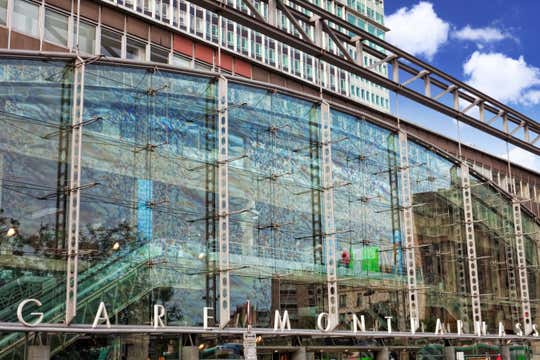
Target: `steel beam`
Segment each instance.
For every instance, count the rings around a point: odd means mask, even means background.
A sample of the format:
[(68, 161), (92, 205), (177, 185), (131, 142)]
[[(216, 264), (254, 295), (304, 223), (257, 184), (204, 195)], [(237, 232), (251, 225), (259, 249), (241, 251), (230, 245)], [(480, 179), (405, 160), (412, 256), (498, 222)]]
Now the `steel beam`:
[[(412, 100), (457, 120), (462, 121), (489, 134), (506, 140), (517, 146), (536, 154), (540, 155), (540, 147), (529, 141), (522, 139), (488, 124), (425, 95), (413, 89), (403, 86), (399, 82), (390, 80), (347, 59), (331, 53), (311, 43), (268, 24), (258, 21), (254, 18), (230, 6), (207, 0), (192, 0), (192, 3), (207, 9), (220, 13), (231, 20), (247, 26), (266, 35), (328, 63), (402, 95)], [(484, 109), (495, 113), (502, 108), (508, 115), (508, 120), (517, 124), (523, 121), (528, 125), (530, 131), (540, 134), (540, 124), (512, 109), (498, 102), (492, 98), (440, 71), (376, 37), (351, 25), (346, 21), (327, 12), (317, 6), (304, 1), (291, 0), (291, 2), (300, 6), (316, 15), (333, 23), (343, 27), (348, 31), (359, 34), (363, 39), (371, 41), (384, 48), (387, 52), (392, 53), (403, 59), (421, 67), (421, 70), (415, 70), (402, 62), (396, 61), (400, 68), (410, 70), (414, 76), (420, 71), (427, 70), (431, 74), (450, 82), (446, 84), (431, 76), (431, 84), (444, 88), (451, 87), (457, 91), (460, 98), (473, 102), (478, 98), (485, 102)], [(377, 53), (379, 58), (385, 58), (379, 52), (369, 47), (364, 47), (364, 51)], [(292, 7), (285, 5), (293, 15), (297, 16)]]
[(401, 203), (403, 222), (403, 231), (405, 243), (406, 267), (407, 284), (408, 288), (409, 314), (412, 323), (416, 324), (420, 320), (419, 315), (418, 297), (416, 271), (416, 257), (415, 252), (414, 229), (411, 188), (410, 183), (410, 168), (408, 158), (408, 141), (406, 133), (400, 131), (398, 135), (399, 137), (399, 148), (400, 172), (402, 203)]
[(283, 4), (282, 0), (275, 0), (276, 2), (277, 7), (283, 12), (288, 19), (293, 25), (295, 29), (301, 36), (303, 40), (310, 43), (310, 44), (314, 44), (310, 37), (309, 36), (304, 30), (301, 25), (295, 17), (291, 13), (288, 7), (284, 4)]
[(467, 252), (471, 298), (473, 317), (473, 329), (475, 329), (475, 333), (479, 332), (482, 322), (480, 295), (478, 276), (476, 249), (472, 200), (469, 169), (467, 164), (463, 162), (461, 165), (461, 185), (463, 196), (463, 206), (465, 225), (465, 240)]
[(85, 62), (78, 56), (74, 63), (73, 70), (72, 117), (70, 167), (69, 199), (68, 208), (67, 258), (66, 281), (66, 302), (65, 323), (70, 324), (76, 315), (77, 299), (78, 265), (79, 230), (80, 188), (82, 139), (84, 100), (84, 86)]
[(503, 234), (502, 238), (504, 242), (506, 271), (510, 301), (515, 303), (511, 305), (512, 322), (514, 324), (520, 321), (519, 311), (517, 283), (516, 274), (514, 252), (513, 239), (515, 235), (512, 219), (513, 219), (513, 213), (511, 214), (508, 206), (504, 206), (503, 211)]
[(219, 324), (222, 329), (230, 322), (230, 277), (229, 254), (229, 201), (228, 178), (228, 96), (227, 92), (228, 88), (228, 80), (224, 77), (218, 77), (217, 119), (218, 145), (217, 167), (218, 177), (218, 201), (217, 212), (219, 220), (218, 223), (218, 250), (219, 258), (218, 262), (219, 270)]
[[(465, 250), (462, 229), (463, 223), (460, 208), (462, 206), (453, 206), (452, 211), (453, 237), (456, 244), (456, 254), (457, 280), (457, 293), (458, 293), (461, 315), (465, 325), (465, 330), (468, 330), (469, 309), (467, 298), (466, 299), (467, 289), (466, 262), (467, 258), (465, 254)], [(462, 196), (459, 195), (458, 190), (454, 190), (452, 196), (454, 204), (462, 204)]]
[(526, 335), (530, 334), (532, 331), (532, 325), (531, 310), (529, 296), (529, 292), (527, 270), (527, 264), (526, 260), (524, 239), (522, 223), (521, 206), (519, 200), (514, 199), (512, 203), (514, 224), (514, 228), (517, 256), (517, 260), (520, 292), (523, 323), (523, 330)]
[(337, 276), (337, 258), (336, 254), (337, 248), (335, 237), (334, 208), (333, 173), (333, 167), (331, 143), (331, 117), (329, 103), (322, 101), (320, 108), (320, 115), (321, 151), (323, 202), (323, 215), (325, 255), (327, 277), (328, 299), (328, 323), (332, 329), (339, 323)]
[[(412, 72), (415, 76), (419, 71), (426, 70), (433, 74), (450, 83), (455, 85), (464, 91), (459, 94), (460, 97), (470, 102), (474, 101), (475, 97), (480, 98), (492, 105), (487, 109), (492, 112), (498, 108), (504, 110), (512, 115), (513, 119), (512, 121), (517, 123), (521, 120), (534, 123), (536, 130), (540, 131), (540, 124), (520, 113), (494, 99), (461, 81), (430, 65), (368, 32), (353, 25), (346, 20), (328, 12), (316, 5), (302, 0), (290, 0), (291, 5), (297, 5), (315, 14), (327, 19), (333, 23), (358, 36), (375, 44), (384, 49), (386, 54), (392, 53), (412, 64), (416, 65), (420, 70), (415, 69), (402, 63), (402, 68)], [(384, 53), (378, 51), (372, 48), (366, 49), (375, 56), (381, 59), (385, 57)], [(432, 78), (433, 84), (439, 86), (438, 84), (445, 85), (436, 79)]]

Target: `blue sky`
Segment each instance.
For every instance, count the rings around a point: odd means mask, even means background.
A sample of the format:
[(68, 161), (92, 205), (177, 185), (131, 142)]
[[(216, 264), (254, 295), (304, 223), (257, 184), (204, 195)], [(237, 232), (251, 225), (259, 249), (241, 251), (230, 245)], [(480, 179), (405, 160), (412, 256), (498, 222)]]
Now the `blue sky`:
[[(453, 76), (470, 84), (520, 111), (534, 119), (540, 119), (540, 42), (537, 37), (540, 30), (540, 0), (434, 0), (430, 1), (408, 0), (385, 0), (386, 25), (392, 30), (387, 35), (387, 40), (410, 52)], [(430, 127), (451, 137), (457, 137), (457, 129), (454, 122), (433, 112), (422, 110), (422, 106), (411, 103), (400, 97), (398, 110), (400, 115), (407, 119)], [(483, 135), (465, 126), (460, 129), (463, 141), (477, 146), (496, 155), (504, 155), (506, 151), (506, 144)], [(540, 172), (540, 157), (534, 155), (510, 146), (511, 159)], [(396, 102), (392, 97), (394, 107)]]

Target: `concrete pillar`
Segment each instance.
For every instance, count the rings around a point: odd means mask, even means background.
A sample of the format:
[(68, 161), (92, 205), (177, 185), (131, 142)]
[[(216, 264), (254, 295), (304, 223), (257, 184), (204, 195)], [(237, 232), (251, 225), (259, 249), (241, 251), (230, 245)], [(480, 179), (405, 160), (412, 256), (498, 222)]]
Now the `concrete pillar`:
[(50, 346), (48, 345), (30, 345), (27, 349), (27, 360), (49, 360), (50, 358)]
[(305, 347), (301, 347), (292, 354), (292, 360), (307, 360), (306, 351)]
[(455, 347), (451, 346), (447, 346), (445, 347), (444, 348), (444, 359), (447, 360), (455, 360), (456, 358), (456, 356)]
[(130, 360), (145, 360), (148, 358), (149, 340), (150, 340), (148, 335), (136, 335), (128, 337), (126, 340), (127, 346), (127, 355)]
[(501, 349), (501, 355), (503, 360), (511, 360), (510, 346), (502, 346)]
[(540, 343), (536, 342), (532, 342), (530, 346), (531, 346), (532, 354), (532, 360), (540, 360)]
[(180, 360), (199, 360), (199, 351), (197, 347), (193, 346), (184, 346), (181, 348), (180, 355)]
[(389, 358), (390, 352), (389, 354), (389, 349), (385, 347), (378, 351), (377, 351), (375, 360), (388, 360)]

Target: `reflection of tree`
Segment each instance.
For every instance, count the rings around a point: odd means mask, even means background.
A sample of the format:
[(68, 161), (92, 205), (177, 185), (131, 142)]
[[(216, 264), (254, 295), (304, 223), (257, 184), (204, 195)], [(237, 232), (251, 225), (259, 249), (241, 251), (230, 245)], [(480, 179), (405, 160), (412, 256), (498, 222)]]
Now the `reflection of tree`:
[(116, 242), (121, 250), (129, 249), (131, 245), (137, 241), (137, 233), (135, 227), (125, 220), (119, 223), (115, 226), (110, 228), (106, 228), (102, 225), (97, 227), (87, 223), (86, 232), (80, 234), (80, 247), (89, 250), (94, 250), (98, 255), (112, 251), (113, 246)]

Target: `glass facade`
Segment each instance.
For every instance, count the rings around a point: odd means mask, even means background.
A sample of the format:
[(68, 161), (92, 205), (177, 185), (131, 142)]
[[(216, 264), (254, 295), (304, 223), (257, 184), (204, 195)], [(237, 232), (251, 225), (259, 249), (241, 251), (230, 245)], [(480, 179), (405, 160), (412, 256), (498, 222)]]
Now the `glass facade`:
[[(350, 314), (364, 315), (367, 329), (386, 329), (389, 320), (394, 330), (409, 331), (406, 264), (408, 251), (403, 234), (403, 173), (397, 133), (331, 107), (331, 141), (327, 144), (321, 134), (321, 104), (247, 82), (228, 82), (228, 135), (229, 227), (230, 327), (254, 326), (271, 329), (275, 311), (288, 311), (293, 329), (315, 329), (318, 313), (328, 310), (326, 238), (335, 235), (340, 329), (350, 330)], [(81, 166), (77, 314), (73, 324), (92, 324), (100, 301), (105, 303), (112, 323), (119, 325), (150, 325), (155, 303), (165, 306), (167, 325), (202, 327), (204, 305), (218, 310), (219, 270), (217, 185), (218, 147), (217, 114), (218, 85), (215, 77), (168, 71), (164, 69), (122, 66), (98, 62), (86, 65)], [(40, 299), (42, 306), (27, 305), (22, 314), (30, 320), (32, 311), (43, 311), (45, 323), (60, 323), (64, 320), (69, 182), (73, 66), (69, 62), (4, 59), (0, 61), (0, 185), (0, 321), (17, 323), (16, 308), (24, 298)], [(466, 233), (460, 164), (409, 138), (408, 156), (414, 226), (414, 252), (421, 331), (433, 332), (438, 318), (455, 333), (458, 319), (464, 321), (466, 331), (472, 332), (469, 275), (465, 238)], [(471, 174), (471, 189), (482, 316), (490, 333), (497, 333), (499, 321), (510, 334), (521, 317), (520, 292), (512, 202), (483, 178)], [(533, 322), (538, 311), (539, 222), (523, 210), (526, 267)], [(332, 145), (335, 234), (325, 233), (322, 170), (322, 145)], [(51, 352), (58, 358), (95, 358), (87, 352), (97, 346), (80, 334), (51, 339)], [(0, 337), (0, 358), (22, 359), (25, 335), (13, 333)], [(98, 346), (125, 353), (117, 338), (107, 338)], [(177, 339), (150, 346), (155, 353), (166, 351), (158, 347), (178, 346)]]

